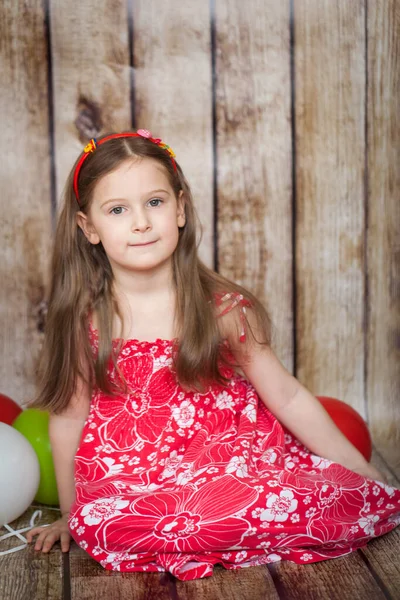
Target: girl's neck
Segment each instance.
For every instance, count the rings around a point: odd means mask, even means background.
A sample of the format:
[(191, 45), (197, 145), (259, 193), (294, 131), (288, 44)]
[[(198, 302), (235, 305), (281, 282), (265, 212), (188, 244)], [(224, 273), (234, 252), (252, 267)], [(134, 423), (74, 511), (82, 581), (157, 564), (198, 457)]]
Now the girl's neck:
[[(158, 339), (166, 339), (170, 340), (176, 337), (174, 316), (176, 309), (175, 295), (172, 291), (156, 290), (148, 294), (125, 294), (117, 297), (123, 320), (123, 328), (122, 337), (125, 339), (131, 339), (147, 341)], [(121, 323), (118, 315), (114, 315), (114, 319), (113, 330), (116, 332), (114, 337), (120, 337)]]
[(175, 286), (173, 280), (172, 269), (165, 269), (150, 273), (149, 272), (141, 273), (120, 273), (114, 274), (114, 278), (113, 289), (116, 296), (120, 298), (124, 297), (131, 300), (140, 302), (149, 300), (150, 298), (171, 297), (175, 297)]
[[(171, 339), (175, 337), (174, 328), (174, 318), (176, 307), (176, 292), (171, 269), (166, 268), (155, 271), (139, 273), (114, 272), (113, 292), (124, 321), (124, 330), (121, 336), (126, 339), (151, 340), (156, 338), (165, 339)], [(114, 337), (120, 337), (120, 321), (117, 315), (114, 315), (114, 321), (113, 325)]]

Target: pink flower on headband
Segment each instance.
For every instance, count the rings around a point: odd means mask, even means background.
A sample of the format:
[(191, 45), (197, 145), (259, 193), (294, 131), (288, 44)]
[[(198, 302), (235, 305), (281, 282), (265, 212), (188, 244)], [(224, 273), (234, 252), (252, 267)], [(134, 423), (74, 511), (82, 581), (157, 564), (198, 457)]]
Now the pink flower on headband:
[(140, 129), (141, 130), (137, 130), (137, 134), (141, 136), (142, 137), (149, 139), (155, 143), (159, 145), (162, 141), (160, 138), (153, 138), (152, 134), (148, 130)]
[(167, 151), (171, 158), (173, 158), (176, 156), (172, 149), (159, 138), (153, 138), (151, 133), (147, 130), (143, 129), (139, 129), (136, 133), (141, 137), (149, 139), (163, 149)]
[(139, 129), (138, 131), (137, 129), (137, 134), (141, 136), (142, 137), (147, 138), (151, 138), (152, 136), (152, 134), (147, 130), (143, 129)]

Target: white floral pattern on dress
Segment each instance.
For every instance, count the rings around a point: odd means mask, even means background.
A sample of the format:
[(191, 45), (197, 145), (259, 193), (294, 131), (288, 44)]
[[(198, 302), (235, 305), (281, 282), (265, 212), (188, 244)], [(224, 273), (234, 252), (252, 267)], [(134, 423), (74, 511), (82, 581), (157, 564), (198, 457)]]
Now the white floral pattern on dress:
[(284, 489), (278, 494), (271, 494), (267, 499), (267, 509), (261, 512), (260, 519), (263, 521), (272, 521), (283, 522), (287, 520), (290, 513), (296, 510), (298, 503), (297, 499), (294, 499), (294, 492), (288, 489)]
[(84, 518), (84, 522), (88, 525), (96, 525), (107, 519), (123, 513), (118, 509), (125, 508), (129, 503), (128, 501), (120, 499), (109, 499), (105, 498), (105, 499), (96, 500), (94, 503), (85, 505), (81, 510), (81, 514)]
[(187, 428), (191, 426), (194, 422), (195, 408), (191, 402), (187, 401), (183, 401), (177, 408), (177, 406), (173, 407), (172, 412), (172, 416), (179, 426), (181, 428)]

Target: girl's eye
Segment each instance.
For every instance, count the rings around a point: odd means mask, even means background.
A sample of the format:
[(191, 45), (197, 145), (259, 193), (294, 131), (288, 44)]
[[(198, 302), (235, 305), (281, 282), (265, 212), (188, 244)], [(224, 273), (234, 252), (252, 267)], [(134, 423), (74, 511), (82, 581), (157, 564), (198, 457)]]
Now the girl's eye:
[[(149, 203), (157, 202), (158, 203), (162, 203), (163, 201), (162, 199), (158, 198), (154, 198), (149, 201)], [(159, 206), (159, 204), (152, 204), (152, 206)]]
[(110, 213), (115, 214), (123, 214), (120, 212), (113, 213), (113, 211), (118, 210), (118, 211), (122, 209), (124, 207), (117, 206), (110, 210)]
[[(154, 198), (150, 200), (149, 203), (152, 207), (156, 207), (160, 205), (159, 203), (163, 203), (163, 200), (159, 198)], [(118, 215), (122, 214), (121, 210), (125, 210), (124, 208), (120, 206), (117, 206), (110, 210), (110, 213), (117, 215)], [(118, 211), (119, 212), (114, 212), (114, 211)]]

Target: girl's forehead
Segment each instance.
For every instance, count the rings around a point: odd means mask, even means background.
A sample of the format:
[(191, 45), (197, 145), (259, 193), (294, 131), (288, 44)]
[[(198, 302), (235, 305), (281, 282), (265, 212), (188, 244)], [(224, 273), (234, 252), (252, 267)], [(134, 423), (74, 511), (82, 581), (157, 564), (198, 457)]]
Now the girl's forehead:
[(126, 160), (111, 172), (103, 176), (97, 183), (94, 189), (93, 200), (128, 190), (133, 190), (139, 194), (144, 194), (148, 191), (158, 188), (163, 188), (171, 190), (171, 187), (167, 173), (165, 169), (158, 161), (148, 158), (135, 157), (135, 158)]

